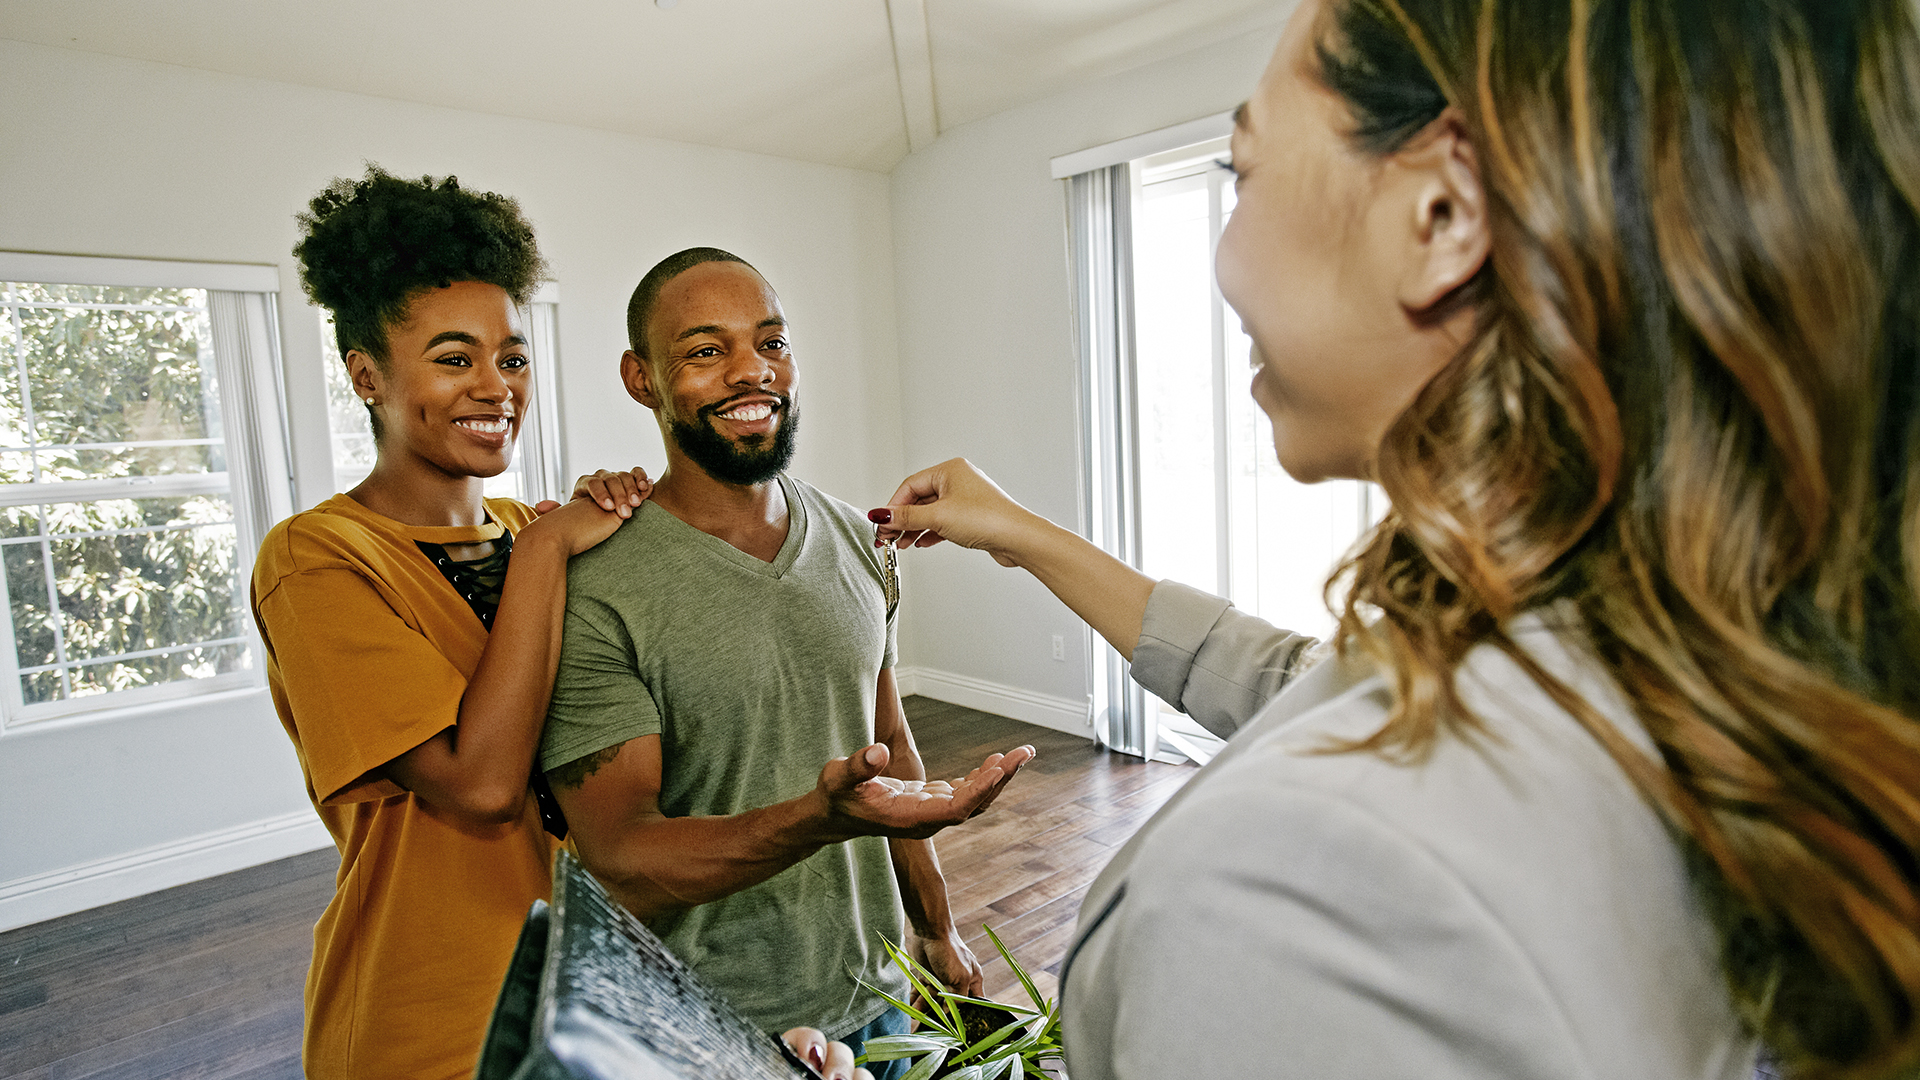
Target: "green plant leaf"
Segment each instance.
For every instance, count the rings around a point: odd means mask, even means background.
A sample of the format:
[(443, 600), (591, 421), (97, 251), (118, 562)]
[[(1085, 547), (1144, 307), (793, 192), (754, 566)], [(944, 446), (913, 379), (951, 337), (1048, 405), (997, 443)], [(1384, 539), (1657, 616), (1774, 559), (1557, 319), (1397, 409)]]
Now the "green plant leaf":
[(1025, 970), (1015, 959), (994, 930), (983, 922), (982, 927), (991, 940), (996, 949), (1005, 960), (1022, 985), (1037, 1009), (1043, 1012), (1051, 1012), (1051, 1002), (1043, 999), (1036, 986)]
[(862, 986), (880, 996), (909, 1017), (924, 1026), (951, 1034), (942, 1023), (928, 1016), (905, 1002), (862, 980), (858, 980)]
[(958, 1062), (983, 1054), (1004, 1042), (1017, 1032), (1023, 1032), (1031, 1020), (1018, 1020), (984, 1037), (978, 1042), (964, 1048), (964, 1052), (954, 1060)]
[(1040, 1016), (1045, 1014), (1030, 1007), (963, 995), (948, 991), (944, 995), (957, 1002), (986, 1006), (1031, 1018)]
[(937, 1050), (930, 1053), (912, 1066), (899, 1080), (931, 1080), (934, 1073), (944, 1061), (946, 1056), (946, 1052)]
[(952, 1037), (943, 1035), (929, 1035), (917, 1032), (897, 1035), (879, 1036), (866, 1041), (865, 1046), (872, 1050), (890, 1051), (903, 1049), (915, 1053), (923, 1052), (937, 1048), (954, 1049), (956, 1042)]
[(964, 1040), (964, 1025), (958, 1014), (957, 1008), (945, 1000), (949, 992), (937, 976), (918, 962), (907, 952), (881, 935), (881, 940), (890, 958), (903, 973), (928, 1007), (943, 1018), (937, 1022), (922, 1020), (923, 1024), (929, 1024)]
[(914, 1033), (905, 1035), (877, 1037), (866, 1042), (857, 1064), (864, 1064), (869, 1061), (889, 1061), (912, 1056), (938, 1049), (950, 1052), (959, 1047), (959, 1041), (948, 1036), (933, 1036)]
[[(1001, 1080), (1013, 1069), (1021, 1064), (1021, 1058), (1017, 1055), (1008, 1055), (991, 1061), (982, 1063), (980, 1080)], [(1023, 1073), (1025, 1066), (1021, 1066)]]
[[(906, 1036), (883, 1036), (870, 1041), (860, 1063), (899, 1060), (920, 1052), (925, 1055), (908, 1070), (903, 1080), (931, 1080), (933, 1073), (947, 1063), (956, 1067), (942, 1080), (1020, 1080), (1027, 1077), (1045, 1077), (1037, 1062), (1062, 1057), (1059, 1048), (1060, 1020), (1053, 1000), (1042, 997), (1031, 978), (991, 927), (982, 925), (997, 950), (1015, 974), (1035, 1007), (1016, 1006), (955, 992), (940, 983), (937, 976), (900, 947), (881, 936), (889, 960), (898, 967), (922, 1002), (918, 1009), (869, 984), (863, 984), (920, 1024), (922, 1030)], [(962, 1005), (1001, 1010), (1015, 1019), (968, 1044)]]

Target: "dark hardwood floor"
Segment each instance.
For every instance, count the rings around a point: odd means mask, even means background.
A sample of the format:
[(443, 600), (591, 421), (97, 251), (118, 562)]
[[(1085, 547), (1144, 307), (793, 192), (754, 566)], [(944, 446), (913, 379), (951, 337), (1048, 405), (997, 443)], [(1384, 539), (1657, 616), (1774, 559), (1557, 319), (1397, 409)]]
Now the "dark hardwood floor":
[[(311, 949), (311, 929), (332, 893), (336, 855), (328, 849), (0, 934), (0, 1077), (40, 1080), (225, 1080), (298, 1078), (303, 983)], [(937, 842), (956, 915), (986, 967), (990, 997), (1019, 1001), (1021, 990), (978, 927), (991, 924), (1048, 995), (1052, 995), (1081, 895), (1112, 852), (1194, 772), (1107, 753), (1083, 739), (915, 696), (906, 700), (909, 716), (931, 777), (960, 776), (987, 753), (1031, 742), (1040, 754), (987, 814), (944, 834)]]
[(1154, 763), (1109, 752), (1084, 739), (928, 699), (909, 698), (909, 718), (931, 777), (959, 776), (988, 753), (1031, 742), (1039, 755), (1011, 784), (988, 813), (941, 834), (935, 842), (948, 884), (952, 912), (985, 967), (987, 996), (1006, 1001), (1024, 1001), (1024, 993), (980, 927), (990, 924), (1048, 997), (1056, 993), (1058, 972), (1084, 891), (1117, 848), (1196, 772), (1193, 767)]
[(298, 1077), (303, 986), (315, 922), (332, 892), (337, 856), (327, 849), (0, 934), (0, 1076), (50, 1080), (81, 1077), (160, 1078)]

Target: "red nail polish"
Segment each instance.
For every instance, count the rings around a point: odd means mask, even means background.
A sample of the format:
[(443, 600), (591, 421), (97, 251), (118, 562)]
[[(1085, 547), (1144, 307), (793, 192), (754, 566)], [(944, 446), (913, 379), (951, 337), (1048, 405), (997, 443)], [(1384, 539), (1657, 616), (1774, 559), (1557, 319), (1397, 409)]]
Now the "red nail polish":
[(884, 508), (870, 510), (867, 516), (872, 523), (883, 525), (890, 524), (892, 517), (890, 509)]

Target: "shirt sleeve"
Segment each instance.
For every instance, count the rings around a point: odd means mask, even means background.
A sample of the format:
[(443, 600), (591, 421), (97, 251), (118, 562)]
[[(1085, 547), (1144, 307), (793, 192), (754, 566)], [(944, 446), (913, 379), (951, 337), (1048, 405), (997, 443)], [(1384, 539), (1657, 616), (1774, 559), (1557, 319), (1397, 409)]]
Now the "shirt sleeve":
[(662, 731), (661, 715), (623, 634), (605, 631), (574, 604), (570, 603), (564, 621), (562, 645), (539, 756), (541, 770), (548, 771), (603, 749)]
[(329, 567), (297, 571), (280, 578), (259, 605), (262, 628), (271, 643), (292, 718), (317, 796), (326, 804), (342, 804), (381, 798), (403, 793), (397, 783), (368, 774), (455, 724), (468, 680), (456, 666), (389, 604), (372, 581), (352, 568)]
[(1112, 1075), (1129, 1080), (1193, 1074), (1307, 1080), (1341, 1076), (1399, 1080), (1520, 1080), (1595, 1077), (1566, 1014), (1522, 949), (1467, 885), (1431, 854), (1370, 811), (1325, 793), (1250, 780), (1215, 785), (1158, 827), (1129, 877), (1125, 899), (1114, 914)]
[(1144, 688), (1192, 717), (1208, 730), (1225, 738), (1251, 719), (1298, 673), (1303, 652), (1317, 642), (1311, 637), (1288, 631), (1234, 609), (1228, 600), (1164, 579), (1151, 592), (1132, 663), (1132, 677)]

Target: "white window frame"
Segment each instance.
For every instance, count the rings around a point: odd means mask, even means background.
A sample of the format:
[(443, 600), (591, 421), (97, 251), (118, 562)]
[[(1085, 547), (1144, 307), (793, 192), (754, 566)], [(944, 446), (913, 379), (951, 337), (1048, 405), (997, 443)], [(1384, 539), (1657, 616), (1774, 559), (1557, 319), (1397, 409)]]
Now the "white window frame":
[[(280, 288), (278, 268), (270, 265), (180, 262), (0, 251), (0, 281), (133, 288), (206, 289), (228, 472), (81, 481), (0, 485), (0, 506), (76, 503), (116, 498), (161, 498), (220, 492), (230, 495), (236, 532), (236, 601), (243, 604), (256, 552), (271, 525), (292, 514), (292, 471), (281, 369), (277, 310)], [(261, 687), (265, 681), (265, 654), (250, 617), (243, 618), (243, 638), (252, 651), (253, 665), (247, 670), (29, 705), (23, 700), (10, 613), (0, 609), (0, 731), (56, 719), (111, 712), (147, 704)]]

